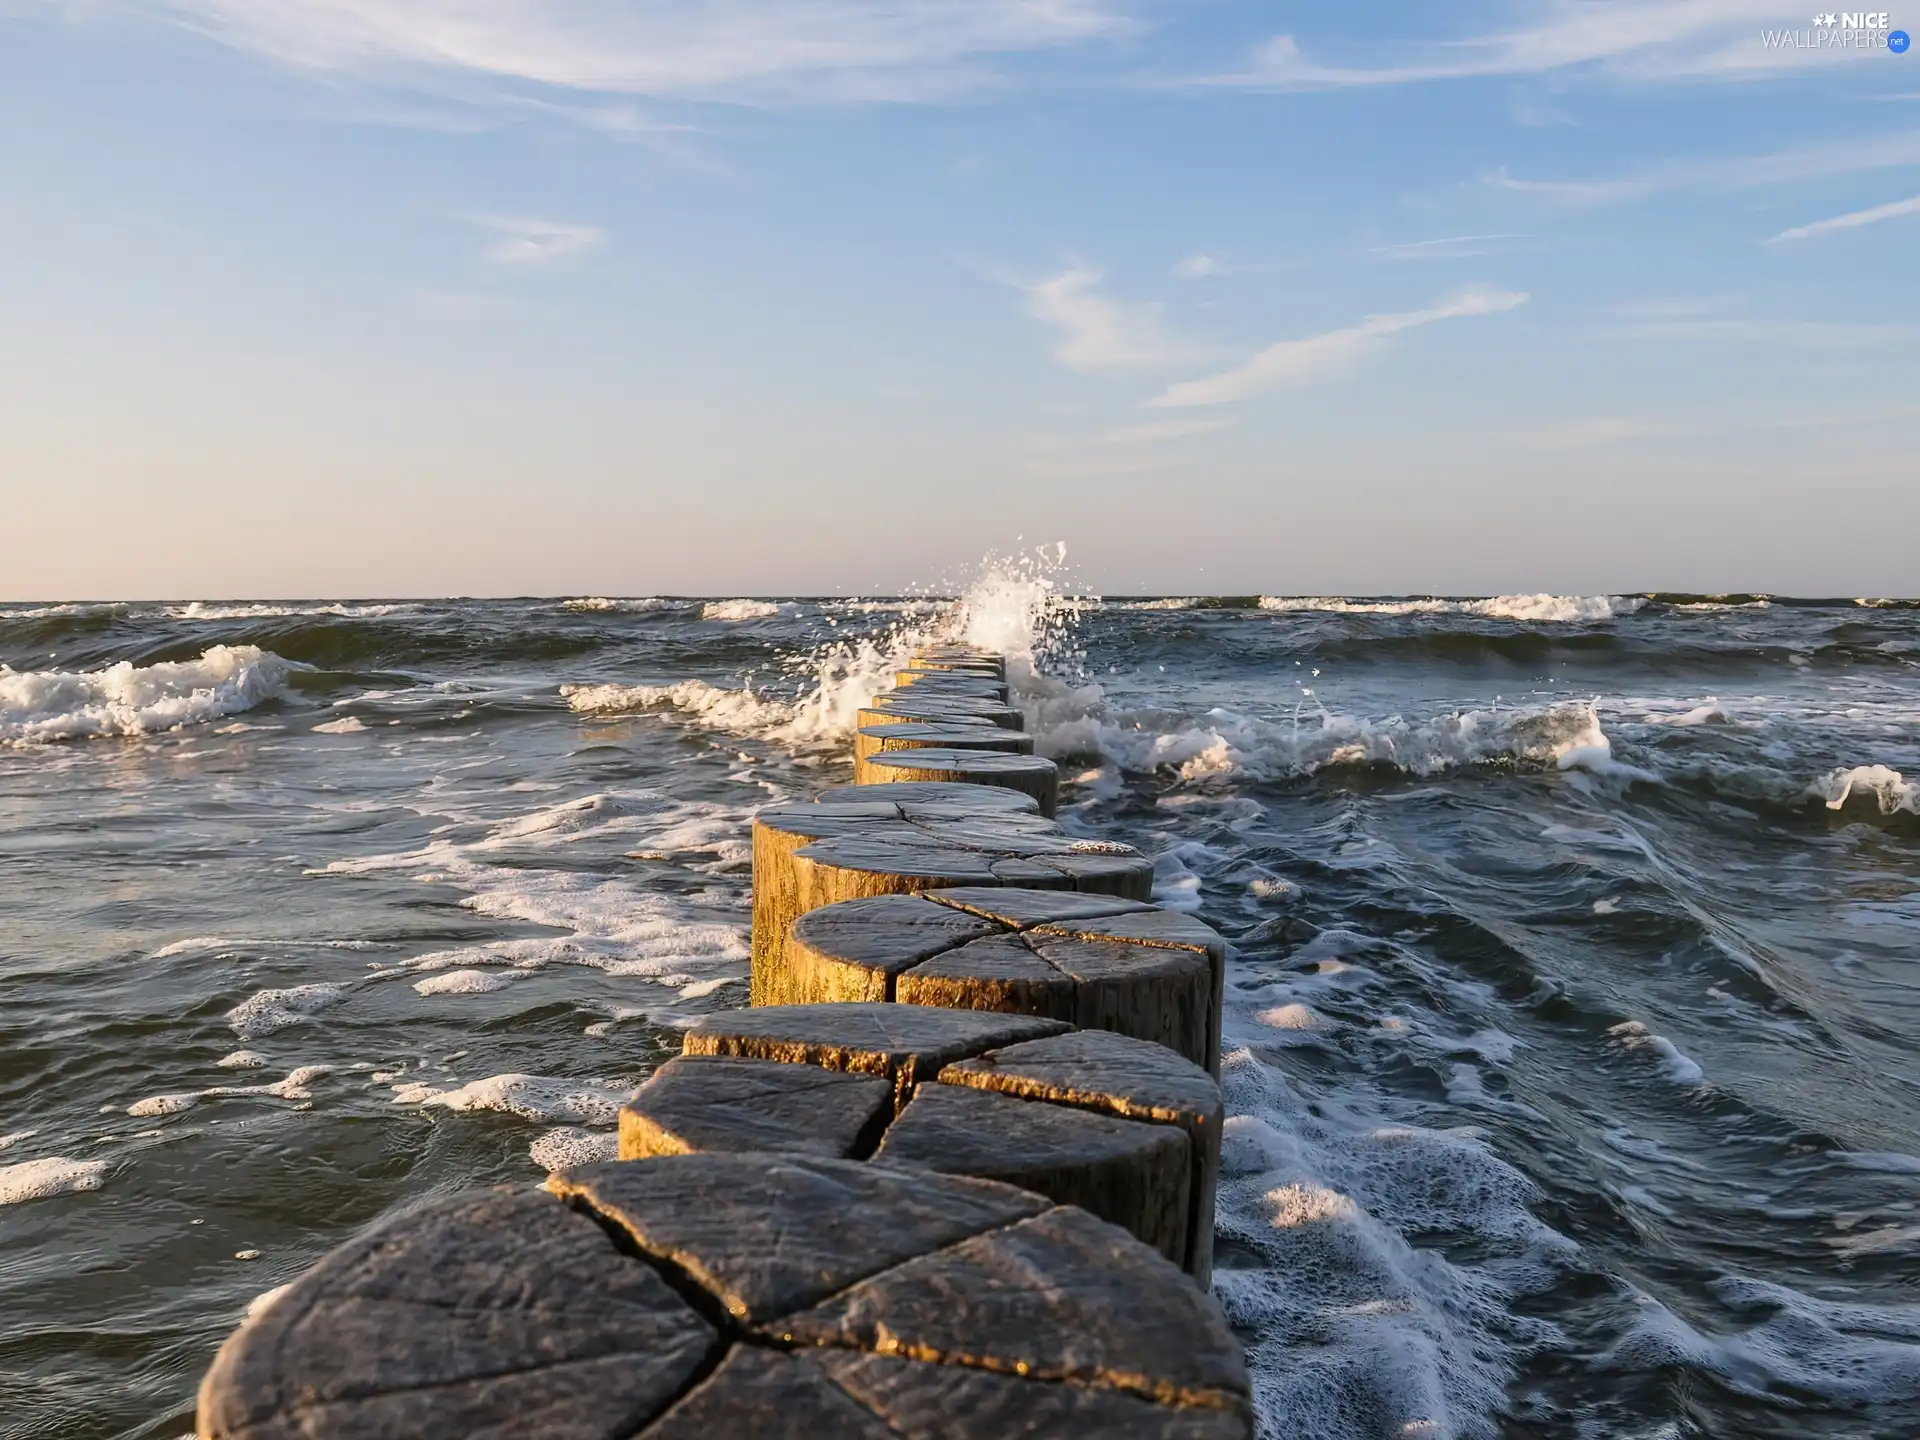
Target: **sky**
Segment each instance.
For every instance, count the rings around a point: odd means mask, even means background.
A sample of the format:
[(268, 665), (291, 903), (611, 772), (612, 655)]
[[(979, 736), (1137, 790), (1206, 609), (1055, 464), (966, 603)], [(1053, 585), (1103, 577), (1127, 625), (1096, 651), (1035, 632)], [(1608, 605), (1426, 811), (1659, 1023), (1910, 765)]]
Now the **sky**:
[(895, 592), (955, 575), (985, 552), (1064, 541), (1077, 579), (1107, 593), (1601, 593), (1651, 589), (1837, 595), (1920, 594), (1920, 56), (1884, 42), (1920, 10), (1852, 31), (1776, 0), (1541, 0), (1350, 6), (1165, 0), (0, 0), (0, 599)]

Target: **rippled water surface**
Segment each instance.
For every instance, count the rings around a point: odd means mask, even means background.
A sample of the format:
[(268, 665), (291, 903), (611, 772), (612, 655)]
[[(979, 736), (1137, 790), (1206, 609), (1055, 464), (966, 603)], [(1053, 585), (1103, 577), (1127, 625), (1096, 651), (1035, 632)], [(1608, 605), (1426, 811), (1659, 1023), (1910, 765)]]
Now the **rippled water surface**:
[[(1527, 596), (1484, 601), (1274, 600), (1108, 602), (1050, 622), (1019, 703), (1068, 776), (1063, 823), (1155, 853), (1162, 901), (1193, 909), (1234, 939), (1225, 1064), (1231, 1102), (1217, 1292), (1249, 1341), (1269, 1436), (1913, 1437), (1920, 1415), (1920, 609), (1849, 601)], [(700, 1013), (745, 1002), (748, 824), (755, 807), (848, 778), (846, 722), (896, 634), (936, 623), (939, 606), (839, 601), (535, 601), (0, 607), (0, 1333), (0, 1436), (173, 1438), (188, 1430), (197, 1375), (249, 1303), (365, 1224), (430, 1196), (609, 1152), (616, 1105)], [(979, 640), (1020, 649), (1046, 593), (1009, 582), (958, 617)]]

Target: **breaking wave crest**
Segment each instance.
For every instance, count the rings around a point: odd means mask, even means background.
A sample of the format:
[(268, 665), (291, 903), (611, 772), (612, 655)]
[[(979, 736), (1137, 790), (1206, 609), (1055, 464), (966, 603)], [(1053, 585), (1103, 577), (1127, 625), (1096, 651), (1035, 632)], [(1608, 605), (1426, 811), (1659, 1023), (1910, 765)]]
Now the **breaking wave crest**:
[(562, 609), (585, 613), (656, 613), (684, 609), (688, 603), (660, 597), (617, 598), (599, 597), (580, 597), (562, 600)]
[(782, 606), (775, 602), (752, 599), (732, 599), (707, 602), (702, 606), (700, 618), (710, 621), (739, 622), (771, 618), (781, 613)]
[(1082, 757), (1112, 762), (1127, 770), (1171, 772), (1184, 781), (1235, 775), (1256, 779), (1280, 779), (1312, 775), (1331, 766), (1383, 766), (1421, 777), (1476, 764), (1515, 763), (1643, 779), (1656, 777), (1616, 760), (1595, 708), (1585, 701), (1509, 710), (1464, 710), (1421, 720), (1393, 716), (1376, 719), (1307, 706), (1288, 719), (1264, 718), (1217, 708), (1195, 716), (1110, 711), (1101, 687), (1026, 675), (1016, 686), (1015, 698), (1041, 753), (1058, 758)]
[[(782, 663), (786, 681), (769, 686), (729, 688), (696, 679), (665, 685), (564, 685), (559, 692), (576, 713), (603, 716), (655, 712), (677, 716), (702, 727), (804, 749), (840, 743), (851, 733), (872, 696), (892, 686), (894, 676), (922, 646), (944, 641), (966, 643), (1007, 655), (1010, 675), (1034, 677), (1039, 665), (1072, 657), (1073, 623), (1085, 608), (1098, 602), (1069, 593), (1062, 581), (1065, 547), (1058, 545), (1011, 557), (988, 556), (959, 598), (943, 603), (918, 601), (890, 607), (900, 618), (878, 634), (846, 640), (791, 657)], [(774, 613), (779, 608), (766, 601), (739, 600), (706, 604), (704, 619), (746, 619)]]
[(1884, 817), (1899, 813), (1920, 814), (1920, 786), (1907, 780), (1900, 771), (1882, 764), (1850, 767), (1838, 768), (1809, 787), (1808, 795), (1823, 800), (1828, 809), (1838, 811), (1847, 808), (1850, 801), (1856, 804), (1872, 803)]
[(1338, 597), (1261, 596), (1259, 609), (1278, 612), (1313, 612), (1399, 616), (1422, 614), (1455, 614), (1524, 622), (1567, 623), (1601, 621), (1637, 612), (1648, 603), (1644, 597), (1611, 595), (1577, 596), (1534, 594), (1500, 596), (1481, 599), (1411, 598), (1353, 599)]
[(0, 745), (23, 746), (73, 739), (142, 735), (179, 728), (239, 713), (284, 695), (291, 675), (309, 668), (252, 645), (220, 646), (207, 649), (197, 660), (136, 666), (127, 660), (98, 671), (16, 671), (0, 665)]

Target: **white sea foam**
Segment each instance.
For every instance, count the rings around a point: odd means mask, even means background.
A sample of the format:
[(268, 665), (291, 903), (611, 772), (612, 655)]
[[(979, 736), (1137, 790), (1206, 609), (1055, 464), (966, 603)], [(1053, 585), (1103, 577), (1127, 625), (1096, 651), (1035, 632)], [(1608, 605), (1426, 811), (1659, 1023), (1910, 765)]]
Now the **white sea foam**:
[(1635, 613), (1647, 603), (1643, 598), (1630, 596), (1564, 596), (1548, 594), (1530, 594), (1471, 599), (1416, 598), (1364, 600), (1330, 597), (1260, 596), (1260, 609), (1282, 612), (1318, 612), (1399, 616), (1422, 614), (1457, 614), (1526, 622), (1565, 623), (1598, 621)]
[[(1010, 557), (989, 556), (959, 598), (945, 605), (924, 601), (890, 602), (883, 608), (901, 611), (902, 618), (886, 632), (843, 641), (794, 658), (788, 666), (796, 681), (788, 697), (764, 688), (726, 688), (695, 679), (662, 686), (605, 684), (563, 686), (560, 693), (577, 713), (603, 716), (656, 711), (704, 729), (768, 740), (796, 750), (839, 748), (873, 695), (887, 689), (914, 651), (935, 640), (956, 640), (1007, 655), (1011, 675), (1030, 674), (1042, 658), (1061, 653), (1074, 617), (1098, 600), (1066, 594), (1058, 577), (1064, 560), (1064, 544)], [(707, 607), (759, 604), (715, 601)]]
[(429, 875), (469, 891), (461, 905), (482, 915), (538, 925), (559, 933), (510, 939), (414, 956), (384, 974), (429, 976), (414, 985), (424, 995), (480, 992), (509, 982), (488, 969), (536, 970), (569, 964), (676, 987), (728, 979), (749, 952), (728, 896), (693, 898), (646, 886), (637, 870), (613, 875), (575, 868), (540, 868), (526, 863), (529, 857), (582, 845), (624, 848), (669, 860), (688, 870), (717, 875), (736, 873), (750, 862), (746, 808), (673, 800), (653, 790), (600, 792), (502, 820), (471, 840), (438, 839), (416, 850), (335, 861), (316, 874), (357, 874), (401, 871)]
[(215, 1063), (222, 1069), (253, 1069), (264, 1068), (268, 1063), (266, 1057), (257, 1052), (246, 1049), (232, 1051)]
[(27, 620), (97, 614), (117, 613), (129, 609), (126, 604), (118, 602), (69, 602), (50, 605), (0, 608), (0, 622), (15, 620)]
[(486, 993), (506, 988), (521, 977), (518, 973), (467, 969), (438, 971), (414, 983), (413, 989), (423, 996), (446, 994), (473, 994)]
[(562, 1171), (581, 1166), (618, 1159), (618, 1135), (610, 1131), (594, 1131), (574, 1126), (562, 1126), (547, 1131), (535, 1139), (529, 1147), (529, 1156), (540, 1168), (550, 1173)]
[(31, 1138), (40, 1132), (36, 1129), (27, 1129), (6, 1134), (0, 1136), (0, 1153)]
[(1593, 705), (1580, 701), (1534, 708), (1459, 711), (1423, 719), (1355, 716), (1306, 703), (1288, 719), (1251, 716), (1219, 708), (1191, 717), (1110, 711), (1098, 685), (1077, 685), (1029, 674), (1016, 682), (1016, 703), (1025, 715), (1038, 752), (1058, 758), (1096, 754), (1129, 770), (1170, 772), (1187, 781), (1235, 775), (1261, 779), (1311, 775), (1329, 767), (1378, 764), (1423, 777), (1470, 765), (1510, 763), (1584, 770), (1619, 780), (1657, 780), (1655, 774), (1617, 760)]
[(1881, 764), (1847, 768), (1836, 768), (1827, 776), (1808, 787), (1808, 795), (1823, 800), (1829, 810), (1842, 810), (1854, 796), (1872, 797), (1881, 815), (1890, 815), (1903, 811), (1920, 815), (1920, 787), (1907, 780), (1901, 772)]
[(106, 1162), (68, 1159), (64, 1157), (48, 1157), (0, 1167), (0, 1205), (7, 1205), (69, 1193), (96, 1190), (103, 1186), (109, 1167)]
[(779, 614), (783, 606), (777, 603), (753, 599), (734, 599), (708, 602), (701, 609), (701, 619), (711, 621), (738, 622), (770, 618)]
[(1730, 716), (1718, 701), (1710, 701), (1680, 712), (1649, 712), (1643, 716), (1643, 723), (1684, 728), (1689, 728), (1704, 725), (1730, 723)]
[(1103, 601), (1103, 608), (1133, 611), (1167, 611), (1191, 609), (1203, 603), (1198, 597), (1166, 597), (1149, 600), (1123, 601)]
[(1652, 1032), (1640, 1021), (1627, 1021), (1610, 1027), (1607, 1033), (1624, 1050), (1646, 1052), (1657, 1059), (1663, 1072), (1676, 1083), (1689, 1086), (1704, 1084), (1704, 1071), (1697, 1063), (1683, 1053), (1668, 1039)]
[(125, 1113), (135, 1118), (155, 1118), (181, 1113), (196, 1107), (202, 1100), (243, 1097), (263, 1097), (299, 1101), (312, 1099), (311, 1085), (331, 1072), (332, 1066), (313, 1065), (296, 1068), (280, 1081), (248, 1086), (219, 1086), (193, 1092), (177, 1092), (148, 1097), (128, 1106)]
[(686, 603), (661, 597), (615, 598), (601, 597), (581, 597), (564, 600), (562, 604), (564, 609), (592, 613), (654, 613), (682, 608)]
[(355, 716), (347, 716), (331, 721), (314, 725), (312, 729), (313, 733), (336, 735), (356, 734), (366, 731), (368, 727), (361, 719)]
[(240, 712), (284, 695), (291, 675), (312, 667), (290, 662), (257, 646), (220, 646), (207, 649), (198, 660), (137, 667), (127, 660), (99, 671), (15, 671), (0, 664), (0, 745), (25, 746), (70, 739), (144, 735), (203, 722)]
[(592, 1125), (615, 1125), (620, 1107), (635, 1087), (630, 1081), (574, 1080), (508, 1072), (426, 1095), (419, 1103), (458, 1112), (495, 1111), (542, 1123), (570, 1122)]
[(350, 618), (374, 618), (417, 610), (418, 604), (406, 603), (348, 604), (335, 602), (315, 605), (296, 605), (280, 603), (230, 603), (198, 601), (169, 607), (166, 612), (175, 618), (195, 620), (220, 620), (328, 616)]
[(263, 990), (249, 997), (227, 1013), (226, 1019), (231, 1029), (243, 1040), (252, 1040), (307, 1021), (317, 1013), (346, 999), (346, 988), (338, 984), (315, 983), (294, 987)]
[[(1522, 1357), (1562, 1342), (1556, 1328), (1515, 1313), (1514, 1302), (1551, 1284), (1573, 1247), (1530, 1213), (1536, 1188), (1473, 1133), (1383, 1123), (1324, 1095), (1313, 1106), (1245, 1049), (1227, 1056), (1223, 1071), (1231, 1115), (1224, 1134), (1219, 1229), (1258, 1260), (1216, 1271), (1215, 1290), (1235, 1326), (1256, 1336), (1247, 1350), (1261, 1435), (1367, 1440), (1384, 1435), (1493, 1440), (1508, 1381)], [(1408, 1233), (1471, 1235), (1474, 1262), (1451, 1262), (1436, 1248), (1414, 1248)]]
[(764, 698), (747, 689), (727, 689), (696, 678), (662, 686), (608, 684), (561, 686), (560, 692), (573, 710), (581, 714), (606, 715), (674, 710), (697, 720), (709, 728), (743, 735), (766, 735), (793, 720), (795, 707), (779, 700)]
[(154, 1096), (138, 1101), (127, 1107), (125, 1113), (131, 1117), (144, 1118), (164, 1116), (182, 1112), (192, 1108), (198, 1104), (200, 1097), (197, 1093), (173, 1093)]

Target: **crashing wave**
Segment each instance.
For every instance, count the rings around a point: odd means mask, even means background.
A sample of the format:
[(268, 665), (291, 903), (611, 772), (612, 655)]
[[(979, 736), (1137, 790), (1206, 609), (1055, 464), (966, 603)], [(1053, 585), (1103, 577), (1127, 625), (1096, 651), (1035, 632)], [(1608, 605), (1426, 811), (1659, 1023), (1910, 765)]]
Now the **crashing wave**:
[(1532, 594), (1499, 596), (1479, 599), (1408, 598), (1390, 599), (1351, 599), (1340, 597), (1297, 597), (1262, 595), (1259, 600), (1259, 609), (1280, 612), (1314, 612), (1400, 616), (1419, 614), (1456, 614), (1503, 620), (1554, 623), (1592, 622), (1633, 614), (1647, 603), (1643, 597), (1610, 595), (1576, 596)]
[(0, 745), (25, 746), (70, 739), (141, 735), (176, 729), (246, 711), (285, 694), (291, 675), (312, 668), (292, 662), (257, 646), (213, 646), (194, 661), (166, 662), (140, 667), (127, 660), (95, 672), (51, 671), (19, 672), (0, 665)]
[(733, 599), (706, 603), (702, 608), (700, 618), (709, 621), (739, 622), (771, 618), (779, 614), (782, 608), (778, 603), (752, 599)]
[(1850, 799), (1871, 797), (1881, 815), (1891, 816), (1897, 813), (1920, 814), (1920, 787), (1907, 780), (1901, 772), (1882, 764), (1837, 768), (1808, 787), (1808, 795), (1824, 801), (1828, 809), (1838, 811), (1846, 807)]
[(562, 600), (562, 609), (586, 613), (653, 613), (681, 608), (681, 602), (661, 597), (611, 598), (606, 597), (579, 597)]

